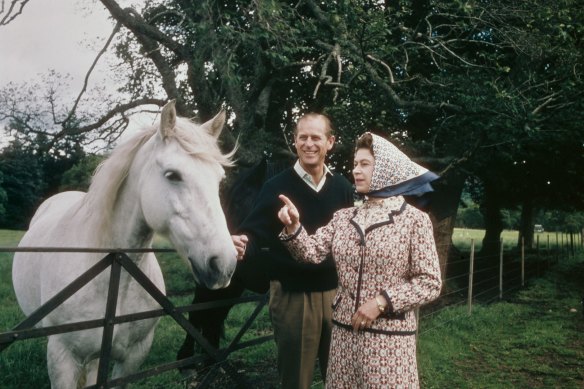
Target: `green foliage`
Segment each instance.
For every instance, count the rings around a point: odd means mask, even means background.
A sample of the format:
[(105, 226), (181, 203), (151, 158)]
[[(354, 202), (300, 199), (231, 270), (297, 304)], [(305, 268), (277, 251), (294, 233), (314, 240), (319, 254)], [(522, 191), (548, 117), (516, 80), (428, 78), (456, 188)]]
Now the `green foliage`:
[(104, 156), (91, 154), (86, 156), (73, 165), (72, 167), (63, 173), (60, 185), (60, 191), (74, 190), (87, 191), (91, 182), (93, 173), (97, 167), (104, 159)]
[(3, 179), (2, 188), (5, 192), (7, 197), (5, 214), (0, 219), (0, 226), (4, 228), (17, 228), (21, 229), (26, 228), (28, 222), (34, 211), (40, 202), (46, 185), (40, 161), (34, 152), (23, 147), (18, 141), (14, 141), (11, 145), (2, 150), (0, 161), (0, 170), (3, 175)]
[[(287, 147), (285, 140), (299, 115), (309, 110), (330, 112), (339, 126), (337, 149), (330, 162), (344, 173), (350, 172), (353, 139), (367, 129), (388, 137), (406, 152), (434, 171), (445, 171), (445, 183), (451, 173), (472, 177), (489, 191), (488, 204), (476, 201), (482, 208), (513, 209), (524, 205), (528, 197), (536, 208), (584, 208), (582, 174), (583, 108), (581, 69), (584, 12), (576, 0), (550, 2), (541, 0), (348, 2), (298, 1), (205, 0), (196, 2), (175, 0), (163, 2), (145, 2), (138, 17), (127, 9), (108, 7), (114, 19), (126, 25), (116, 37), (115, 51), (120, 60), (114, 73), (120, 78), (120, 91), (135, 101), (166, 93), (162, 98), (176, 98), (179, 114), (205, 120), (222, 108), (228, 110), (231, 130), (222, 134), (226, 149), (239, 140), (238, 162), (246, 166), (266, 155)], [(10, 129), (43, 149), (65, 150), (70, 142), (86, 142), (98, 135), (118, 136), (115, 128), (110, 132), (83, 125), (96, 116), (91, 111), (72, 114), (57, 103), (54, 118), (41, 108), (41, 100), (59, 101), (56, 91), (68, 80), (53, 73), (41, 87), (18, 88), (14, 85), (0, 90), (0, 113), (14, 119)], [(499, 224), (516, 224), (513, 213)], [(71, 165), (51, 168), (52, 173), (67, 170)], [(82, 135), (77, 131), (80, 127), (96, 133)], [(10, 96), (18, 96), (15, 104), (10, 104)], [(495, 223), (485, 220), (488, 230)]]
[(577, 233), (584, 229), (584, 212), (580, 212), (555, 210), (541, 212), (537, 217), (537, 222), (543, 225), (546, 230), (555, 231), (559, 231)]
[(484, 229), (484, 223), (482, 215), (479, 209), (479, 206), (473, 203), (464, 207), (460, 207), (457, 214), (456, 219), (456, 227), (463, 228), (480, 229)]
[[(473, 196), (468, 192), (463, 192), (461, 201), (461, 205), (458, 209), (455, 223), (455, 227), (475, 229), (485, 229), (485, 224), (483, 214), (481, 211), (480, 205), (473, 201)], [(501, 216), (502, 224), (504, 229), (511, 229), (515, 230), (519, 229), (520, 212), (513, 209), (501, 209)], [(481, 195), (478, 195), (479, 201), (481, 201)]]
[[(46, 137), (38, 135), (33, 142), (24, 138), (18, 137), (14, 140), (0, 152), (0, 198), (0, 226), (7, 228), (26, 228), (31, 217), (41, 201), (59, 192), (62, 178), (65, 172), (84, 156), (85, 152), (77, 142), (61, 142), (58, 148), (48, 147)], [(3, 202), (3, 192), (6, 196)], [(2, 205), (5, 210), (1, 213)]]
[(6, 212), (7, 198), (7, 194), (3, 187), (3, 180), (4, 182), (3, 173), (1, 169), (0, 171), (0, 220), (2, 220), (3, 219)]

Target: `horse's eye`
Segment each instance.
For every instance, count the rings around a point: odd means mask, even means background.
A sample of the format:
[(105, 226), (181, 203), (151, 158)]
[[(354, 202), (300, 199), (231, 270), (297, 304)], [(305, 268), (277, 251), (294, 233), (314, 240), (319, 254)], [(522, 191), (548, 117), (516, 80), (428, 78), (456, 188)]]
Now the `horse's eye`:
[(163, 175), (170, 181), (172, 181), (177, 182), (182, 180), (181, 176), (178, 172), (174, 171), (168, 171)]

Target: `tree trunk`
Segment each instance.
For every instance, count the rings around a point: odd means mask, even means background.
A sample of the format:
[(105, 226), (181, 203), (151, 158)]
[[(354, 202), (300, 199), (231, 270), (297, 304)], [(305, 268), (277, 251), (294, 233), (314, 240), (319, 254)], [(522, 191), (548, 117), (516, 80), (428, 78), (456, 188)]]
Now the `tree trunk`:
[(519, 233), (517, 245), (518, 248), (521, 247), (522, 238), (524, 238), (525, 248), (533, 248), (534, 240), (534, 226), (535, 210), (532, 199), (527, 198), (523, 200)]
[[(459, 173), (452, 173), (445, 177), (442, 177), (437, 183), (432, 185), (435, 189), (429, 211), (434, 228), (434, 233), (442, 274), (442, 280), (446, 279), (447, 265), (448, 261), (453, 249), (452, 236), (458, 208), (466, 176)], [(456, 259), (459, 259), (457, 255)]]
[(496, 191), (489, 188), (489, 184), (485, 182), (485, 198), (481, 210), (485, 224), (485, 234), (480, 252), (481, 256), (489, 257), (493, 256), (497, 257), (499, 253), (499, 249), (501, 233), (503, 229), (503, 222), (501, 212), (501, 205), (498, 199)]

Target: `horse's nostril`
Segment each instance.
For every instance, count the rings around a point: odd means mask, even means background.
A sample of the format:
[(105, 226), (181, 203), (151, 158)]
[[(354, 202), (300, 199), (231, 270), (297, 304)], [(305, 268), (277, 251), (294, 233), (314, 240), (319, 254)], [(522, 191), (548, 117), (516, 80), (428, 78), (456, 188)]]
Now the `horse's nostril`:
[(208, 266), (211, 272), (217, 272), (220, 270), (219, 265), (219, 260), (218, 256), (211, 256), (208, 261)]

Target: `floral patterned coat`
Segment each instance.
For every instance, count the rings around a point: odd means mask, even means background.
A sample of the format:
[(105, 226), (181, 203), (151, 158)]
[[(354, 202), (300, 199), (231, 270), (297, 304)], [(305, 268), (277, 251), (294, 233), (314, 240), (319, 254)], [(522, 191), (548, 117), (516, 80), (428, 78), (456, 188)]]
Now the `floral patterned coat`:
[(395, 196), (376, 203), (368, 200), (363, 206), (343, 209), (336, 212), (329, 224), (319, 229), (310, 237), (302, 227), (292, 236), (281, 235), (281, 238), (297, 260), (318, 263), (331, 253), (336, 263), (339, 277), (339, 285), (333, 307), (333, 321), (340, 326), (350, 328), (352, 316), (361, 305), (382, 292), (390, 302), (387, 312), (374, 321), (366, 331), (391, 335), (410, 335), (416, 331), (416, 322), (413, 309), (438, 297), (441, 289), (441, 280), (439, 264), (431, 222), (427, 214), (407, 204), (402, 196)]

